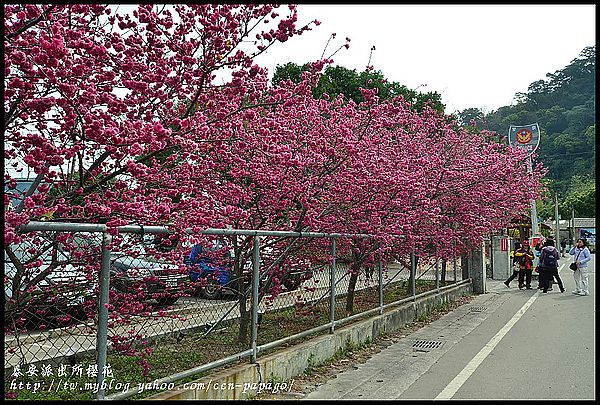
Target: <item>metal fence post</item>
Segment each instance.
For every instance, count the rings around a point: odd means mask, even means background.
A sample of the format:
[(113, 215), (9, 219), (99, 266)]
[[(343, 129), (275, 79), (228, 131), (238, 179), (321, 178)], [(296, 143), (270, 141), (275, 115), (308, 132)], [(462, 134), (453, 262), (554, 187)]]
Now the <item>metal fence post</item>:
[(336, 261), (336, 242), (335, 238), (331, 238), (331, 249), (332, 263), (330, 271), (330, 318), (331, 324), (330, 329), (330, 333), (334, 333), (335, 327), (335, 283)]
[(99, 278), (100, 290), (98, 309), (98, 321), (97, 342), (96, 346), (97, 352), (97, 361), (98, 371), (97, 378), (98, 390), (96, 394), (96, 399), (101, 400), (105, 398), (105, 375), (104, 371), (107, 364), (107, 341), (109, 292), (110, 278), (110, 251), (108, 247), (112, 240), (112, 236), (104, 231), (102, 240), (101, 263), (101, 269)]
[[(486, 291), (487, 268), (486, 257), (486, 239), (484, 239), (482, 245), (482, 279), (483, 289), (482, 287), (484, 294)], [(557, 238), (557, 243), (559, 243), (559, 241)], [(490, 248), (490, 253), (491, 251), (491, 246)], [(491, 254), (490, 257), (492, 256)]]
[(257, 344), (258, 322), (258, 306), (259, 302), (258, 298), (259, 286), (259, 265), (260, 259), (259, 255), (260, 241), (258, 235), (254, 237), (253, 266), (253, 282), (252, 305), (252, 362), (255, 363), (257, 359)]
[(379, 311), (380, 315), (383, 314), (383, 289), (382, 270), (382, 266), (381, 253), (379, 256), (378, 266), (378, 270), (379, 294)]
[(413, 300), (416, 300), (416, 276), (415, 255), (414, 246), (412, 247), (411, 256), (411, 270), (412, 286), (412, 290)]

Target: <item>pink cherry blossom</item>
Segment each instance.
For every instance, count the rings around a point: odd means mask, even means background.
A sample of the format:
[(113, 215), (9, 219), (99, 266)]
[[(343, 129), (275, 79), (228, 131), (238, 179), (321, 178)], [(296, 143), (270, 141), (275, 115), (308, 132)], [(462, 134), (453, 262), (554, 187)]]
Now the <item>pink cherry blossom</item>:
[[(365, 102), (359, 105), (338, 95), (314, 99), (311, 92), (331, 57), (314, 61), (301, 82), (270, 86), (267, 69), (254, 64), (254, 57), (320, 24), (317, 20), (298, 28), (296, 6), (290, 5), (275, 12), (277, 5), (177, 4), (164, 7), (149, 4), (139, 5), (131, 15), (115, 13), (114, 7), (94, 4), (31, 5), (13, 4), (4, 5), (5, 91), (5, 168), (16, 161), (43, 181), (23, 203), (5, 209), (5, 248), (27, 240), (37, 247), (47, 246), (40, 235), (17, 233), (18, 226), (44, 217), (55, 221), (105, 223), (113, 239), (111, 247), (134, 254), (136, 244), (118, 232), (119, 225), (166, 225), (181, 242), (207, 242), (210, 238), (186, 234), (185, 229), (227, 228), (371, 234), (373, 239), (339, 240), (339, 254), (352, 258), (354, 274), (365, 264), (372, 264), (377, 258), (405, 260), (413, 249), (443, 258), (479, 247), (485, 235), (503, 228), (515, 214), (525, 212), (540, 192), (544, 170), (540, 163), (528, 174), (524, 152), (497, 143), (485, 132), (470, 132), (431, 108), (416, 113), (403, 98), (381, 101), (375, 89), (363, 89)], [(328, 262), (328, 239), (300, 243), (274, 270), (272, 296), (281, 291), (280, 281), (289, 267)], [(111, 292), (111, 322), (127, 323), (134, 314), (148, 314), (151, 308), (137, 297), (144, 287), (126, 296)], [(252, 256), (252, 236), (227, 239), (234, 252), (234, 269), (239, 277)], [(84, 261), (91, 280), (98, 278), (100, 249), (96, 246), (83, 252), (69, 239), (60, 242)], [(153, 252), (156, 257), (180, 264), (185, 248), (179, 247), (169, 253)], [(114, 337), (114, 346), (131, 353), (135, 333), (125, 337)], [(13, 194), (16, 176), (5, 169), (5, 188)], [(283, 239), (271, 247), (273, 254), (282, 253), (293, 241)], [(23, 276), (19, 283), (35, 282)], [(244, 318), (245, 300), (239, 300)], [(40, 263), (17, 263), (17, 267)]]

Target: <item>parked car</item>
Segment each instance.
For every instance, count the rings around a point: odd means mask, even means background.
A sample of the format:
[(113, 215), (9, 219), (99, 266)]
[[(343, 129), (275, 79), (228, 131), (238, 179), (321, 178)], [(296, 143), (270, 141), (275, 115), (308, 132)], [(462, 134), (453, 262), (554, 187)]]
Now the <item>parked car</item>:
[[(17, 272), (17, 267), (5, 250), (4, 259), (4, 293), (5, 297), (4, 316), (5, 325), (38, 329), (61, 327), (88, 320), (88, 316), (97, 312), (97, 297), (98, 279), (90, 280), (82, 262), (75, 259), (59, 245), (48, 248), (38, 256), (36, 245), (28, 241), (20, 244), (10, 246), (17, 263), (25, 264), (40, 260), (42, 264), (33, 267), (25, 273)], [(133, 293), (137, 290), (142, 292), (143, 300), (154, 300), (160, 305), (171, 305), (175, 303), (188, 282), (188, 274), (181, 274), (177, 265), (152, 260), (143, 256), (136, 257), (120, 252), (112, 252), (110, 263), (110, 282), (111, 290), (123, 293)], [(72, 241), (78, 246), (80, 251), (98, 255), (97, 247), (99, 243), (98, 239), (93, 237), (82, 237), (76, 234)], [(49, 233), (45, 242), (51, 242), (53, 236)], [(19, 284), (19, 291), (12, 291), (15, 284)], [(41, 279), (35, 282), (36, 276), (42, 275)], [(143, 252), (143, 246), (139, 249)]]
[[(27, 329), (41, 329), (65, 326), (82, 322), (88, 319), (89, 310), (85, 306), (97, 305), (92, 299), (93, 285), (79, 268), (71, 264), (56, 266), (57, 261), (66, 261), (61, 252), (54, 252), (49, 249), (38, 258), (42, 262), (41, 266), (33, 268), (27, 273), (17, 277), (17, 269), (15, 265), (8, 257), (6, 251), (4, 257), (4, 293), (5, 297), (4, 318), (5, 323), (9, 328), (18, 327), (23, 327)], [(27, 261), (27, 250), (23, 244), (12, 250), (19, 261)], [(35, 277), (44, 274), (38, 282), (34, 282)], [(20, 284), (18, 291), (14, 290), (15, 283)]]
[[(233, 259), (231, 252), (225, 249), (221, 244), (215, 243), (212, 247), (208, 248), (203, 247), (199, 244), (193, 245), (189, 254), (184, 257), (184, 262), (188, 267), (189, 279), (194, 283), (198, 283), (198, 287), (194, 292), (198, 295), (208, 299), (215, 299), (228, 294), (236, 294), (236, 290), (237, 284), (234, 285), (235, 275), (232, 269)], [(224, 250), (219, 256), (218, 252), (219, 250)]]
[[(86, 313), (93, 313), (93, 309), (86, 311), (84, 307), (88, 305), (97, 305), (95, 294), (93, 290), (97, 285), (97, 280), (88, 280), (86, 273), (73, 258), (58, 245), (44, 252), (38, 259), (26, 252), (36, 250), (36, 246), (24, 243), (11, 247), (16, 256), (17, 262), (26, 263), (33, 261), (42, 260), (42, 264), (31, 269), (36, 274), (24, 274), (17, 271), (15, 265), (5, 253), (5, 276), (4, 280), (5, 300), (5, 323), (10, 318), (31, 326), (45, 325), (49, 327), (65, 325), (71, 322), (79, 322), (87, 319)], [(129, 293), (141, 288), (144, 301), (153, 299), (161, 305), (172, 305), (179, 299), (178, 292), (182, 291), (188, 278), (186, 274), (178, 274), (179, 266), (148, 259), (145, 253), (145, 245), (141, 239), (137, 258), (122, 252), (112, 252), (110, 261), (111, 289), (118, 292)], [(14, 189), (5, 182), (5, 209), (14, 209), (20, 204), (33, 183), (33, 179), (25, 178), (17, 178), (13, 184)], [(84, 252), (99, 252), (100, 241), (97, 234), (87, 237), (82, 234), (75, 234), (72, 241)], [(42, 272), (47, 273), (39, 282), (32, 285), (31, 280)], [(20, 284), (19, 293), (13, 293), (12, 284)], [(51, 242), (54, 234), (48, 233), (47, 242)], [(55, 268), (57, 261), (66, 263)]]
[(120, 253), (111, 253), (111, 284), (114, 289), (120, 292), (127, 293), (142, 290), (144, 294), (145, 299), (154, 299), (161, 305), (171, 305), (175, 303), (179, 300), (179, 293), (183, 291), (188, 279), (188, 275), (179, 273), (179, 266), (171, 264), (152, 261), (143, 258), (135, 257)]
[[(238, 295), (238, 286), (237, 279), (233, 270), (233, 255), (231, 251), (224, 248), (222, 244), (216, 243), (208, 249), (198, 244), (192, 247), (190, 252), (184, 259), (184, 263), (189, 267), (189, 277), (192, 282), (200, 284), (196, 292), (200, 296), (209, 299), (215, 299), (227, 295)], [(288, 291), (297, 289), (305, 279), (310, 278), (313, 273), (309, 270), (289, 270), (284, 273), (282, 283)], [(243, 276), (245, 280), (244, 285), (250, 287), (252, 280), (252, 263), (247, 263), (244, 267)], [(269, 275), (262, 274), (259, 285), (261, 289), (264, 285), (269, 285)]]
[(4, 204), (5, 208), (9, 207), (16, 208), (23, 198), (26, 193), (33, 182), (33, 180), (18, 178), (20, 179), (15, 179), (16, 183), (16, 187), (14, 189), (10, 189), (6, 183), (5, 184), (4, 192), (6, 196), (11, 198)]
[[(155, 259), (147, 253), (148, 248), (153, 244), (153, 240), (149, 238), (140, 238), (134, 235), (126, 235), (129, 243), (133, 242), (134, 247), (126, 252), (112, 250), (110, 254), (110, 287), (116, 291), (123, 293), (142, 293), (137, 295), (143, 297), (144, 300), (154, 300), (161, 305), (172, 305), (178, 301), (188, 279), (187, 275), (181, 273), (178, 265)], [(97, 245), (98, 241), (90, 242)], [(84, 243), (89, 244), (90, 239)]]
[[(88, 318), (85, 306), (94, 304), (90, 301), (92, 285), (81, 270), (70, 262), (66, 254), (55, 246), (47, 249), (43, 252), (37, 252), (38, 243), (44, 242), (44, 238), (35, 242), (27, 242), (6, 247), (4, 254), (4, 322), (9, 328), (24, 327), (28, 329), (40, 329), (64, 326), (84, 321)], [(23, 200), (34, 180), (27, 178), (16, 178), (12, 189), (6, 181), (4, 191), (5, 195), (4, 204), (5, 210), (15, 209)], [(40, 265), (29, 268), (25, 271), (18, 272), (15, 263), (25, 265), (34, 261), (41, 261)], [(15, 262), (9, 258), (7, 248), (14, 254)], [(13, 289), (15, 284), (19, 284), (18, 291)]]

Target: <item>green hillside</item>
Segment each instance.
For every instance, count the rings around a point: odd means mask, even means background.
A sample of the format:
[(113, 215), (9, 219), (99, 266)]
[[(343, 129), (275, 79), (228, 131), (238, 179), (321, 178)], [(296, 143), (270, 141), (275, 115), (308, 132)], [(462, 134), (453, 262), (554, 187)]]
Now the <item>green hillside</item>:
[[(525, 125), (537, 122), (541, 130), (541, 140), (537, 151), (538, 157), (549, 170), (547, 175), (548, 185), (552, 199), (555, 193), (559, 193), (559, 211), (562, 218), (571, 217), (571, 207), (575, 208), (576, 217), (595, 217), (595, 46), (583, 48), (579, 56), (563, 69), (546, 75), (545, 79), (539, 80), (530, 84), (526, 93), (515, 94), (516, 105), (502, 107), (486, 115), (475, 108), (466, 109), (458, 114), (464, 125), (471, 119), (476, 119), (479, 127), (494, 131), (501, 135), (507, 134), (510, 125)], [(545, 219), (555, 216), (553, 201), (538, 201), (539, 217)]]

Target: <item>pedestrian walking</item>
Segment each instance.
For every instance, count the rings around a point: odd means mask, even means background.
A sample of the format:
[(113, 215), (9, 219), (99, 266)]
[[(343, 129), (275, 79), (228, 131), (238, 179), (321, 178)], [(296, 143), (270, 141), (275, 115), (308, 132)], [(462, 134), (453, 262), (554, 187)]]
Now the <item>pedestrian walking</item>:
[(547, 275), (543, 275), (544, 267), (540, 263), (540, 256), (541, 252), (544, 247), (548, 246), (548, 241), (552, 240), (552, 246), (554, 246), (554, 240), (551, 234), (547, 239), (543, 238), (540, 244), (537, 245), (536, 250), (537, 248), (538, 263), (535, 270), (538, 275), (538, 284), (537, 289), (543, 290), (543, 285), (542, 281), (546, 281), (548, 284), (548, 292), (553, 290), (552, 286), (554, 282), (554, 278), (553, 274)]
[(577, 239), (576, 245), (571, 249), (569, 253), (573, 258), (573, 262), (576, 266), (576, 270), (574, 270), (574, 277), (576, 288), (573, 292), (573, 294), (584, 296), (589, 295), (588, 280), (588, 263), (591, 259), (591, 254), (587, 246), (587, 240), (583, 238)]
[(566, 257), (566, 255), (565, 255), (567, 243), (566, 242), (566, 238), (563, 238), (560, 243), (561, 249), (561, 257)]
[(559, 262), (560, 254), (554, 245), (555, 245), (555, 241), (552, 239), (547, 239), (544, 246), (541, 251), (540, 256), (540, 272), (541, 284), (543, 289), (542, 293), (547, 293), (554, 278), (556, 280), (562, 294), (565, 290), (562, 281), (558, 273)]
[(535, 268), (535, 272), (538, 273), (538, 284), (537, 289), (542, 289), (542, 277), (541, 273), (542, 269), (539, 262), (539, 258), (542, 250), (544, 246), (545, 248), (546, 238), (542, 235), (540, 235), (540, 237), (534, 247), (535, 252), (535, 256), (537, 260)]
[(510, 288), (510, 282), (519, 275), (520, 267), (518, 262), (518, 258), (515, 255), (516, 250), (520, 249), (521, 247), (521, 243), (519, 242), (515, 242), (515, 246), (514, 250), (511, 251), (510, 255), (512, 259), (512, 274), (504, 283), (506, 286)]
[(535, 256), (531, 248), (528, 240), (523, 240), (519, 249), (515, 251), (515, 256), (519, 265), (519, 270), (518, 279), (519, 289), (531, 289), (531, 283), (533, 267), (533, 260)]
[(534, 248), (536, 252), (536, 257), (539, 257), (540, 255), (541, 250), (544, 246), (544, 244), (546, 240), (544, 236), (542, 234), (538, 240), (534, 247)]
[[(544, 245), (546, 240), (544, 236), (540, 234), (540, 237), (535, 245), (534, 244), (535, 258), (537, 259), (536, 264), (536, 270), (540, 269), (539, 268), (539, 258), (541, 251), (541, 249), (546, 245)], [(539, 277), (538, 279), (538, 289), (542, 287), (540, 285), (539, 282)]]

